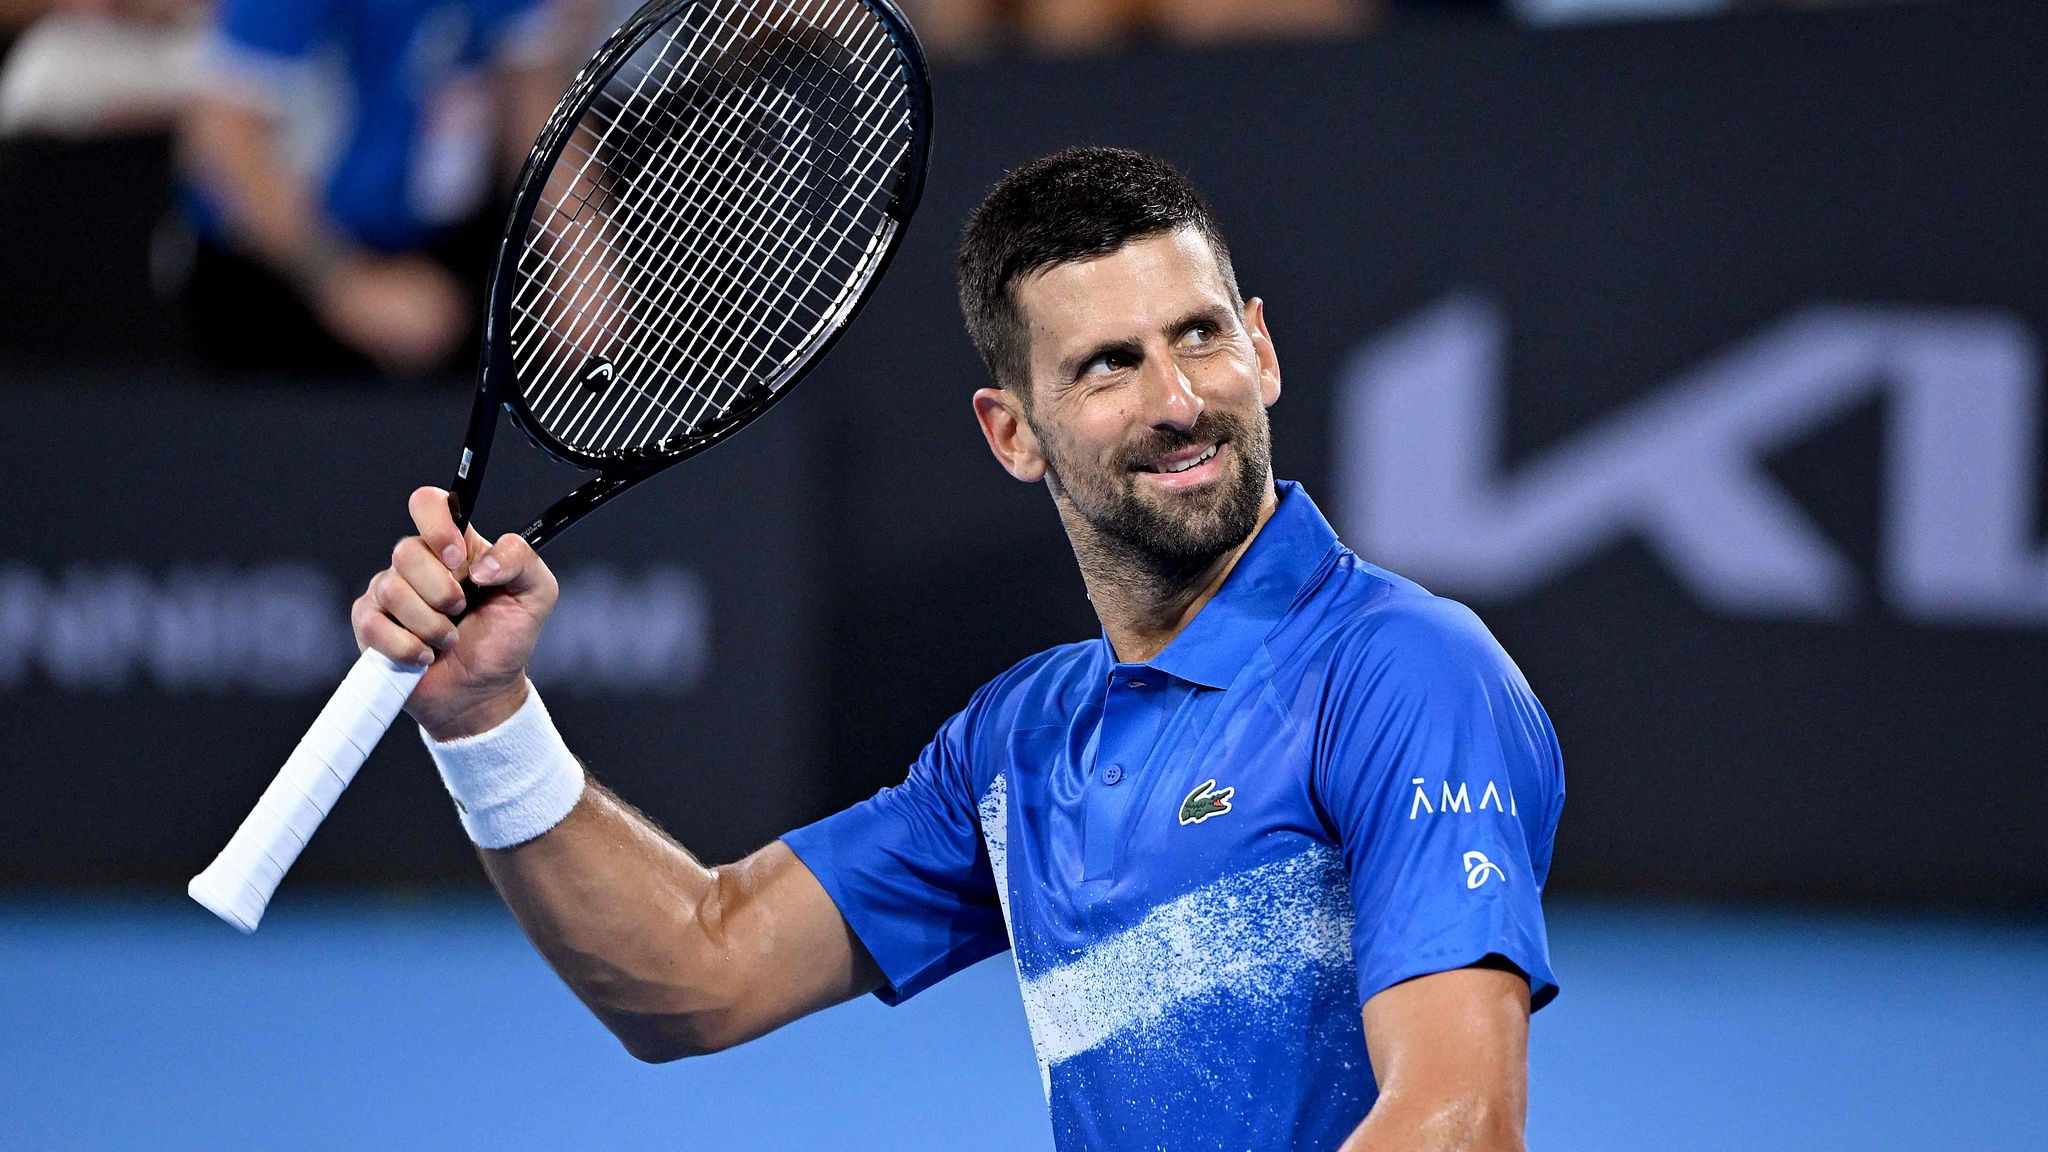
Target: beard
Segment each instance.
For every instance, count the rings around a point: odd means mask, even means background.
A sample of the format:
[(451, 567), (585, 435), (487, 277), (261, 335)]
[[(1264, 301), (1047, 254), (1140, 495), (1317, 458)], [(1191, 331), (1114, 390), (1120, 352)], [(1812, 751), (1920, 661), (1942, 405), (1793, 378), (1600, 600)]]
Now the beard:
[[(1048, 452), (1048, 477), (1052, 493), (1088, 526), (1089, 545), (1111, 564), (1135, 565), (1152, 578), (1174, 582), (1205, 570), (1218, 558), (1242, 544), (1253, 533), (1270, 483), (1270, 429), (1263, 407), (1249, 420), (1233, 414), (1204, 411), (1187, 432), (1153, 429), (1146, 436), (1123, 447), (1105, 462), (1075, 460), (1060, 452)], [(1191, 491), (1147, 491), (1137, 475), (1146, 463), (1194, 444), (1226, 443), (1229, 451), (1222, 457), (1230, 471), (1217, 482)], [(1039, 432), (1042, 446), (1056, 443)]]

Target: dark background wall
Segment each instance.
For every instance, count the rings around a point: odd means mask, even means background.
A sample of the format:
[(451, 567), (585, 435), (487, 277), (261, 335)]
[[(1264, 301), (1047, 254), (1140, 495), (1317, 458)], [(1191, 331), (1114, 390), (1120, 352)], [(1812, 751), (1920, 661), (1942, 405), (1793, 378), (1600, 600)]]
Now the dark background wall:
[[(934, 179), (905, 250), (861, 321), (799, 397), (738, 441), (638, 493), (563, 542), (563, 557), (688, 565), (711, 589), (711, 670), (681, 694), (623, 687), (584, 699), (577, 732), (609, 779), (709, 855), (727, 855), (893, 781), (946, 714), (987, 677), (1031, 651), (1096, 630), (1045, 494), (1014, 484), (987, 459), (966, 403), (982, 375), (952, 305), (950, 250), (959, 222), (1006, 167), (1065, 143), (1124, 143), (1170, 156), (1209, 191), (1233, 244), (1245, 290), (1266, 297), (1287, 384), (1274, 416), (1278, 469), (1305, 482), (1363, 551), (1381, 539), (1350, 481), (1363, 444), (1337, 417), (1351, 355), (1449, 298), (1478, 302), (1506, 325), (1497, 489), (1623, 424), (1689, 372), (1816, 303), (1878, 309), (1902, 322), (1974, 316), (2032, 349), (2048, 315), (2048, 15), (2038, 5), (1980, 2), (1538, 33), (1486, 25), (1410, 31), (1360, 44), (992, 66), (940, 73)], [(1416, 575), (1479, 608), (1550, 708), (1565, 747), (1570, 794), (1553, 876), (1558, 888), (2040, 905), (2046, 897), (2048, 611), (2019, 591), (2003, 615), (1909, 611), (1884, 583), (1903, 392), (1879, 382), (1759, 448), (1761, 483), (1846, 565), (1853, 593), (1836, 611), (1713, 602), (1684, 561), (1627, 524), (1533, 585), (1508, 589), (1454, 566)], [(379, 563), (409, 485), (440, 480), (462, 402), (459, 391), (358, 393), (173, 382), (127, 355), (126, 384), (38, 385), (0, 416), (16, 509), (6, 553), (55, 579), (72, 560), (310, 557), (351, 585)], [(16, 882), (173, 877), (209, 853), (318, 700), (63, 692), (33, 674), (0, 695), (0, 754), (7, 757), (0, 872)], [(75, 344), (174, 358), (176, 329), (147, 297), (147, 226), (164, 202), (161, 148), (11, 156), (0, 185), (78, 209), (61, 238), (0, 246), (0, 260), (121, 264), (134, 296), (61, 306), (30, 291), (37, 268), (6, 268), (15, 375), (41, 382)], [(373, 763), (307, 862), (327, 879), (434, 878), (469, 867), (422, 759), (403, 733), (407, 765)], [(2029, 484), (2038, 485), (2038, 364), (2004, 414)], [(56, 448), (80, 438), (107, 444), (105, 477), (78, 479)], [(175, 811), (175, 831), (78, 838), (88, 809), (147, 830)], [(650, 555), (624, 555), (629, 525), (658, 525)], [(506, 527), (529, 502), (493, 471)], [(325, 444), (327, 467), (295, 467), (293, 443)], [(2025, 560), (2048, 572), (2030, 514)], [(158, 408), (116, 408), (140, 388)]]
[[(451, 387), (431, 394), (251, 383), (227, 387), (136, 369), (126, 380), (11, 385), (0, 441), (0, 475), (14, 499), (0, 562), (0, 875), (17, 884), (176, 879), (203, 865), (234, 828), (354, 659), (346, 606), (408, 528), (404, 496), (419, 483), (446, 484), (468, 400)], [(565, 591), (533, 674), (591, 770), (710, 857), (734, 858), (817, 811), (819, 693), (809, 507), (803, 414), (795, 410), (566, 537), (549, 552)], [(368, 763), (294, 874), (312, 882), (422, 881), (481, 875), (413, 726), (401, 719)], [(520, 527), (576, 478), (514, 435), (501, 439), (476, 522), (494, 534)]]

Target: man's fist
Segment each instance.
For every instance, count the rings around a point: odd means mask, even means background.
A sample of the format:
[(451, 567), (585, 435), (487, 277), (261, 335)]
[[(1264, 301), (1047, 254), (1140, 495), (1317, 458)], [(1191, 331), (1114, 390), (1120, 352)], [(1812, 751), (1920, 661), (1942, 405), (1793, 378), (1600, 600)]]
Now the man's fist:
[[(528, 691), (525, 672), (541, 628), (559, 595), (555, 578), (534, 550), (517, 534), (507, 534), (489, 544), (472, 527), (466, 534), (456, 530), (445, 490), (424, 486), (413, 493), (408, 506), (419, 535), (403, 538), (394, 548), (391, 567), (377, 574), (352, 607), (351, 622), (360, 648), (373, 648), (396, 661), (430, 666), (405, 707), (437, 741), (477, 734), (501, 723), (524, 703)], [(465, 615), (464, 579), (491, 593)]]

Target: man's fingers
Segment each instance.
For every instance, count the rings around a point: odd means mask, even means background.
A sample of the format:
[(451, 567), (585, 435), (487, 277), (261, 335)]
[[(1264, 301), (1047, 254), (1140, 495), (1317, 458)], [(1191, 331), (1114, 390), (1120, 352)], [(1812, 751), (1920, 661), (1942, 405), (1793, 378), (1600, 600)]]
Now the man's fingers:
[(351, 610), (351, 622), (360, 646), (378, 651), (392, 660), (419, 666), (432, 664), (434, 653), (424, 642), (389, 618), (367, 591), (353, 603)]
[(423, 486), (412, 493), (408, 505), (415, 527), (431, 552), (451, 570), (459, 569), (468, 558), (463, 533), (456, 529), (447, 491), (431, 486)]
[(377, 607), (403, 627), (428, 644), (440, 650), (454, 649), (457, 639), (456, 627), (449, 617), (428, 604), (405, 578), (387, 570), (372, 580), (368, 594)]
[(441, 559), (432, 554), (427, 544), (419, 537), (409, 537), (400, 541), (393, 550), (392, 569), (410, 585), (423, 601), (442, 613), (452, 615), (460, 611), (465, 601), (460, 582)]
[(475, 561), (471, 569), (471, 580), (479, 586), (501, 587), (514, 596), (538, 591), (551, 599), (555, 590), (554, 578), (529, 544), (517, 533), (506, 533)]

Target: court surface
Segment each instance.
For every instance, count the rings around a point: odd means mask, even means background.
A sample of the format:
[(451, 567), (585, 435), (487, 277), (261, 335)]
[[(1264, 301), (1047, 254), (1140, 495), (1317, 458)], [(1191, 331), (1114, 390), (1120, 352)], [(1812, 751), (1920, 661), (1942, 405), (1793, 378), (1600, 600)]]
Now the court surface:
[[(286, 893), (259, 934), (245, 939), (179, 898), (9, 899), (0, 912), (0, 1149), (139, 1149), (945, 1149), (1050, 1149), (1049, 1127), (1008, 958), (991, 960), (894, 1010), (866, 998), (719, 1057), (654, 1068), (631, 1061), (555, 980), (489, 897), (339, 898)], [(2048, 1149), (2048, 924), (1986, 920), (1868, 918), (1552, 901), (1553, 951), (1564, 994), (1534, 1021), (1530, 1147), (1563, 1151)]]

